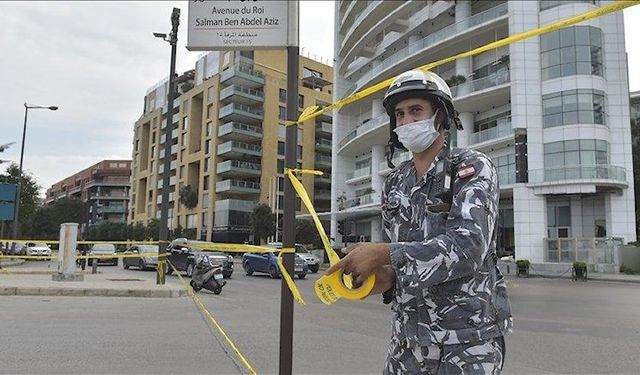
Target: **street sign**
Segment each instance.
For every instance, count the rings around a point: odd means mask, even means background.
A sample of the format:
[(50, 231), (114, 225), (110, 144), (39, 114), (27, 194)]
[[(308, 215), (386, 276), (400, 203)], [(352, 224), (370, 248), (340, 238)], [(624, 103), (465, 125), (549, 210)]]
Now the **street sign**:
[(17, 184), (12, 184), (0, 183), (0, 202), (15, 202), (17, 188)]
[(13, 221), (14, 219), (15, 208), (15, 204), (12, 202), (0, 202), (0, 221)]
[(197, 0), (189, 2), (187, 50), (194, 51), (245, 49), (274, 49), (298, 45), (298, 1), (246, 0), (212, 1)]

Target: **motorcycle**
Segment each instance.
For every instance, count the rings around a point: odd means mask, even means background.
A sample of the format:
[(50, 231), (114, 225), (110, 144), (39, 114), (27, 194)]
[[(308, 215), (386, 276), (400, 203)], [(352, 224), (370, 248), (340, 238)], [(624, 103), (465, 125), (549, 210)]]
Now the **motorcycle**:
[(199, 291), (204, 288), (210, 291), (217, 295), (221, 293), (223, 286), (227, 284), (223, 279), (223, 266), (212, 263), (208, 256), (205, 255), (200, 257), (196, 263), (190, 283), (191, 286), (195, 292)]

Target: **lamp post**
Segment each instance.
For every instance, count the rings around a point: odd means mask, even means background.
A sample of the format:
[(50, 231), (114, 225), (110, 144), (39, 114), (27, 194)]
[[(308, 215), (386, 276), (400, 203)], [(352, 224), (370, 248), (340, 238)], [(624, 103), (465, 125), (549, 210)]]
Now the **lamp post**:
[[(19, 231), (18, 230), (20, 224), (19, 221), (19, 216), (20, 202), (22, 179), (22, 175), (23, 161), (25, 142), (28, 113), (28, 109), (48, 109), (55, 112), (58, 108), (57, 106), (45, 106), (29, 105), (24, 102), (25, 112), (23, 130), (21, 149), (20, 159), (19, 166), (19, 171), (18, 182), (16, 192), (15, 211), (14, 216), (13, 235), (13, 239), (16, 240), (18, 236)], [(12, 245), (12, 253), (15, 249), (15, 241)]]
[(171, 57), (169, 79), (168, 98), (166, 118), (163, 175), (161, 210), (159, 233), (159, 261), (156, 284), (165, 285), (165, 267), (167, 267), (165, 256), (168, 243), (168, 221), (170, 172), (171, 142), (171, 132), (173, 125), (173, 121), (174, 107), (173, 102), (175, 98), (175, 70), (176, 56), (177, 36), (180, 17), (180, 8), (173, 8), (171, 17), (172, 29), (169, 35), (162, 33), (153, 33), (154, 36), (168, 42), (171, 46)]

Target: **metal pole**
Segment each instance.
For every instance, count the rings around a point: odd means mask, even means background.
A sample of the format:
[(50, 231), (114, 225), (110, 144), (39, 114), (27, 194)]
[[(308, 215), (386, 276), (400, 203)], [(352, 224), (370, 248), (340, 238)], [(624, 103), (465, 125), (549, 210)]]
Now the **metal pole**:
[[(19, 167), (19, 173), (17, 187), (16, 191), (15, 208), (13, 228), (13, 239), (16, 240), (18, 237), (19, 231), (18, 229), (20, 225), (19, 220), (20, 200), (21, 194), (22, 176), (23, 160), (25, 143), (28, 112), (29, 107), (28, 107), (27, 103), (24, 103), (25, 111), (22, 140)], [(15, 241), (12, 245), (12, 253), (15, 248)]]
[(171, 147), (172, 143), (171, 132), (172, 134), (174, 107), (173, 102), (175, 98), (175, 74), (176, 52), (177, 40), (180, 12), (180, 8), (173, 8), (171, 17), (172, 29), (168, 40), (171, 46), (171, 56), (169, 82), (167, 111), (166, 118), (163, 175), (162, 196), (159, 235), (159, 264), (156, 283), (162, 286), (165, 282), (165, 267), (168, 267), (165, 260), (166, 249), (168, 245), (168, 222), (170, 170)]
[[(283, 278), (281, 288), (280, 346), (279, 375), (288, 375), (292, 373), (293, 321), (294, 316), (293, 297), (284, 279)], [(295, 121), (298, 117), (297, 102), (298, 97), (299, 51), (298, 46), (288, 46), (287, 51), (287, 119)], [(284, 196), (283, 230), (282, 249), (293, 248), (295, 244), (295, 227), (296, 193), (289, 179), (285, 177)], [(297, 153), (297, 125), (286, 127), (285, 152), (285, 168), (296, 169)], [(294, 276), (294, 253), (284, 253), (282, 257), (284, 266), (289, 274)]]

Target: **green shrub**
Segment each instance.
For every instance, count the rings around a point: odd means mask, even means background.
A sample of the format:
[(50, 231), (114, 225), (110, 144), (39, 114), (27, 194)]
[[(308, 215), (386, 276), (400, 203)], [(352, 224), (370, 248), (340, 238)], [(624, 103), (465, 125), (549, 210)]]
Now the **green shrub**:
[(579, 261), (575, 261), (573, 264), (573, 268), (576, 269), (586, 269), (587, 265), (585, 262)]
[(620, 267), (620, 272), (622, 273), (631, 275), (640, 274), (640, 271), (628, 267), (623, 264)]
[(529, 268), (530, 266), (530, 261), (526, 259), (521, 259), (514, 262), (516, 263), (518, 267), (523, 268)]

